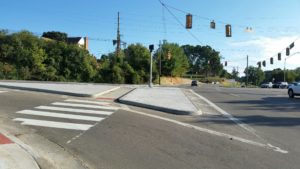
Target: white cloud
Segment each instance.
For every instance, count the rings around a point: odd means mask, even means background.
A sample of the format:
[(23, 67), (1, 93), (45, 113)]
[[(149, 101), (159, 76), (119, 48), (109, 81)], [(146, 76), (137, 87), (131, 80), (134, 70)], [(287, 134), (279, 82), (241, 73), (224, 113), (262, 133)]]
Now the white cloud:
[[(254, 53), (249, 54), (250, 56), (252, 55), (253, 60), (257, 61), (261, 61), (266, 59), (268, 67), (266, 69), (270, 70), (271, 69), (279, 67), (283, 67), (283, 62), (285, 57), (285, 48), (287, 47), (293, 42), (297, 39), (297, 36), (284, 36), (280, 37), (273, 38), (267, 37), (258, 37), (258, 38), (246, 41), (232, 42), (229, 45), (232, 47), (241, 48), (246, 49), (244, 48), (256, 49), (259, 51)], [(299, 53), (292, 56), (287, 59), (287, 63), (286, 65), (288, 69), (293, 69), (297, 67), (300, 67), (300, 55)], [(298, 39), (295, 43), (294, 47), (291, 51), (291, 55), (297, 52), (300, 52), (300, 39)], [(282, 52), (282, 61), (280, 62), (277, 61), (277, 53), (280, 53), (278, 52)], [(270, 57), (274, 57), (275, 64), (273, 65), (269, 65), (269, 59)]]

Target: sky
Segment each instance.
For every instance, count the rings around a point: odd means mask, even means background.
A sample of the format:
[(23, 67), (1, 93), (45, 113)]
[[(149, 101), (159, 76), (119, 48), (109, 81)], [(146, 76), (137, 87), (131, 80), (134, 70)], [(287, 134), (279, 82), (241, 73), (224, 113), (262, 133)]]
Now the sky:
[[(223, 64), (226, 60), (228, 64), (226, 68), (230, 73), (233, 68), (237, 68), (241, 75), (246, 66), (246, 56), (249, 55), (249, 66), (257, 66), (257, 62), (266, 60), (267, 66), (262, 70), (271, 70), (275, 68), (279, 68), (283, 69), (284, 65), (285, 53), (282, 51), (294, 41), (295, 46), (291, 51), (291, 56), (287, 58), (286, 65), (287, 69), (293, 69), (300, 66), (300, 19), (300, 0), (250, 0), (165, 0), (161, 0), (165, 7), (157, 0), (112, 0), (108, 1), (100, 0), (24, 0), (0, 0), (0, 29), (6, 29), (12, 32), (23, 30), (28, 30), (39, 36), (44, 32), (49, 31), (58, 31), (65, 32), (70, 36), (85, 36), (89, 37), (89, 51), (98, 58), (102, 55), (114, 51), (115, 47), (112, 43), (112, 39), (116, 39), (117, 23), (117, 13), (120, 12), (120, 22), (121, 40), (127, 44), (136, 43), (140, 43), (146, 46), (153, 44), (158, 45), (160, 40), (165, 40), (183, 45), (187, 44), (194, 45), (208, 45), (220, 52)], [(193, 16), (193, 27), (189, 32), (181, 26), (185, 24), (185, 15), (190, 12)], [(225, 37), (225, 25), (229, 23), (232, 27), (232, 38)], [(213, 19), (216, 23), (216, 29), (210, 29), (209, 24)], [(282, 52), (282, 61), (277, 61), (277, 53)], [(270, 65), (269, 57), (274, 57), (274, 64)], [(245, 31), (247, 27), (251, 27), (253, 31), (249, 32)]]

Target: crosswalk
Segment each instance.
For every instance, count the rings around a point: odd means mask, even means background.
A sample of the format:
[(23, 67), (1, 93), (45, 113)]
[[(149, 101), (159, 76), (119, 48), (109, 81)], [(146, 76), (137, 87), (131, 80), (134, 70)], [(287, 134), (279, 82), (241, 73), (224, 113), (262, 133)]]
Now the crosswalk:
[(21, 117), (14, 118), (13, 121), (19, 122), (23, 125), (42, 127), (62, 129), (75, 130), (79, 130), (84, 131), (89, 129), (98, 123), (105, 119), (119, 109), (118, 107), (112, 106), (110, 102), (104, 102), (87, 100), (73, 99), (68, 99), (61, 102), (54, 102), (49, 105), (44, 105), (38, 106), (31, 110), (23, 110), (16, 112), (17, 116)]

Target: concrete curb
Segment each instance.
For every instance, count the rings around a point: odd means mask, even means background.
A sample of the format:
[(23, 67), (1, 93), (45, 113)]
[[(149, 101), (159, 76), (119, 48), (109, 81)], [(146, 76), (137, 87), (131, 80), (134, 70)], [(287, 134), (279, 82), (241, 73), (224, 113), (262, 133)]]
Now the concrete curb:
[(23, 90), (39, 92), (43, 92), (55, 94), (59, 94), (72, 96), (83, 97), (90, 97), (94, 98), (107, 93), (111, 92), (120, 88), (119, 86), (109, 90), (106, 90), (106, 91), (95, 94), (82, 94), (69, 92), (57, 91), (53, 90), (41, 89), (26, 87), (13, 86), (3, 85), (0, 84), (0, 87), (12, 89), (16, 89)]
[(197, 113), (195, 112), (187, 111), (174, 109), (162, 107), (153, 105), (147, 104), (131, 101), (130, 101), (123, 99), (126, 95), (132, 92), (137, 89), (134, 89), (132, 90), (125, 95), (124, 95), (116, 100), (119, 102), (125, 104), (139, 107), (146, 108), (154, 110), (161, 111), (168, 113), (179, 115), (191, 115)]
[(0, 164), (0, 168), (6, 169), (12, 168), (12, 167), (16, 169), (28, 169), (26, 168), (35, 169), (40, 169), (40, 168), (36, 160), (37, 156), (37, 155), (33, 154), (31, 149), (28, 149), (28, 147), (23, 145), (25, 144), (21, 142), (21, 141), (13, 136), (6, 134), (1, 134), (2, 133), (6, 133), (1, 131), (0, 130), (0, 143), (2, 139), (2, 141), (5, 141), (0, 144), (0, 158), (1, 156)]

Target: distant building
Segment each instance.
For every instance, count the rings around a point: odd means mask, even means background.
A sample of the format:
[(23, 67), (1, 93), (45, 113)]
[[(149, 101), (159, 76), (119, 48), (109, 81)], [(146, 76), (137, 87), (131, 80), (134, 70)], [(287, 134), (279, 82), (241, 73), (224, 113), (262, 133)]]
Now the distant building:
[(67, 39), (67, 43), (69, 44), (73, 44), (77, 45), (76, 44), (80, 47), (85, 49), (88, 50), (88, 37), (68, 37)]
[[(72, 44), (77, 45), (82, 48), (88, 50), (88, 37), (69, 37), (66, 39), (66, 43), (68, 44)], [(50, 38), (44, 37), (41, 38), (47, 41), (55, 41), (55, 40)]]

